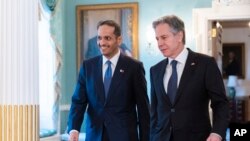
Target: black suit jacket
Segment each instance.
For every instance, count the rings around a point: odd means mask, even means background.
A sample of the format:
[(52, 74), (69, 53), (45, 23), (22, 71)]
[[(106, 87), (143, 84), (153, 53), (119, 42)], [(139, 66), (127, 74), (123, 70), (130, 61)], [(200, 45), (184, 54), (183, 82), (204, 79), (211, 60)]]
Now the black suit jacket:
[(102, 73), (102, 56), (98, 56), (84, 62), (81, 67), (77, 84), (73, 95), (68, 124), (68, 132), (73, 129), (75, 129), (79, 131), (84, 117), (85, 110), (87, 107), (86, 141), (101, 141), (103, 131), (103, 127), (105, 127), (110, 140), (111, 141), (148, 141), (149, 139), (150, 118), (149, 111), (149, 102), (147, 94), (145, 75), (144, 69), (142, 63), (121, 54), (118, 60), (112, 79), (107, 99), (105, 101), (105, 96)]
[[(163, 77), (168, 63), (168, 59), (161, 61), (150, 69), (151, 89), (151, 141), (170, 141), (170, 136), (172, 135), (175, 141), (205, 141), (211, 132), (213, 132), (225, 137), (225, 132), (228, 125), (229, 109), (228, 101), (225, 94), (225, 90), (223, 80), (214, 58), (193, 52), (190, 49), (180, 81), (174, 103), (171, 104), (170, 100), (164, 89), (163, 82)], [(209, 116), (209, 111), (208, 107), (211, 99), (211, 106), (213, 110), (213, 126), (211, 127)]]

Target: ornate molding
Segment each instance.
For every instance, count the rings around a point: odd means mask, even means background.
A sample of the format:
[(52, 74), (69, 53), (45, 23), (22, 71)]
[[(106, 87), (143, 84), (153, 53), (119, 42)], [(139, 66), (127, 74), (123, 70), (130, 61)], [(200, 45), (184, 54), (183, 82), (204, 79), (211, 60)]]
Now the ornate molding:
[(227, 6), (244, 5), (250, 5), (250, 0), (212, 0), (212, 5)]

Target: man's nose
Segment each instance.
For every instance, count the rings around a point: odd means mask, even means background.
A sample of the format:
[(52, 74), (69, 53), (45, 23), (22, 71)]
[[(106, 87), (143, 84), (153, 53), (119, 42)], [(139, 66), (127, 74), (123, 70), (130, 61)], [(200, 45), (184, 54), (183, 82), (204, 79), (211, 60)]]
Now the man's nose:
[(163, 40), (159, 39), (157, 41), (159, 47), (163, 45), (164, 44)]
[(99, 39), (98, 42), (99, 45), (101, 46), (105, 45), (106, 42), (102, 39)]

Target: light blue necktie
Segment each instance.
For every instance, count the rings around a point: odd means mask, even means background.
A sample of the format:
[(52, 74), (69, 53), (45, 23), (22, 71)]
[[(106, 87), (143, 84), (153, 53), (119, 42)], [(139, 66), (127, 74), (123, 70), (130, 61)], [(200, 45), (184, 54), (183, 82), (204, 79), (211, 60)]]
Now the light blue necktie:
[(108, 66), (105, 73), (104, 80), (105, 95), (105, 98), (107, 98), (107, 96), (109, 89), (112, 77), (112, 74), (111, 61), (108, 60), (106, 63)]
[(178, 79), (176, 67), (177, 63), (176, 59), (175, 61), (174, 59), (171, 63), (172, 69), (172, 73), (169, 80), (167, 90), (167, 92), (172, 104), (173, 104), (176, 94), (177, 90), (177, 83)]

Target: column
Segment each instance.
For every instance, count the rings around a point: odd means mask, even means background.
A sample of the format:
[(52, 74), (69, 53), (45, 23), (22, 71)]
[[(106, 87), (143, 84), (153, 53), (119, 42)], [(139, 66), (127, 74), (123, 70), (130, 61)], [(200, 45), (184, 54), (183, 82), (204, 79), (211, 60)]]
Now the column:
[(39, 104), (38, 61), (38, 0), (0, 0), (0, 141), (39, 141)]

